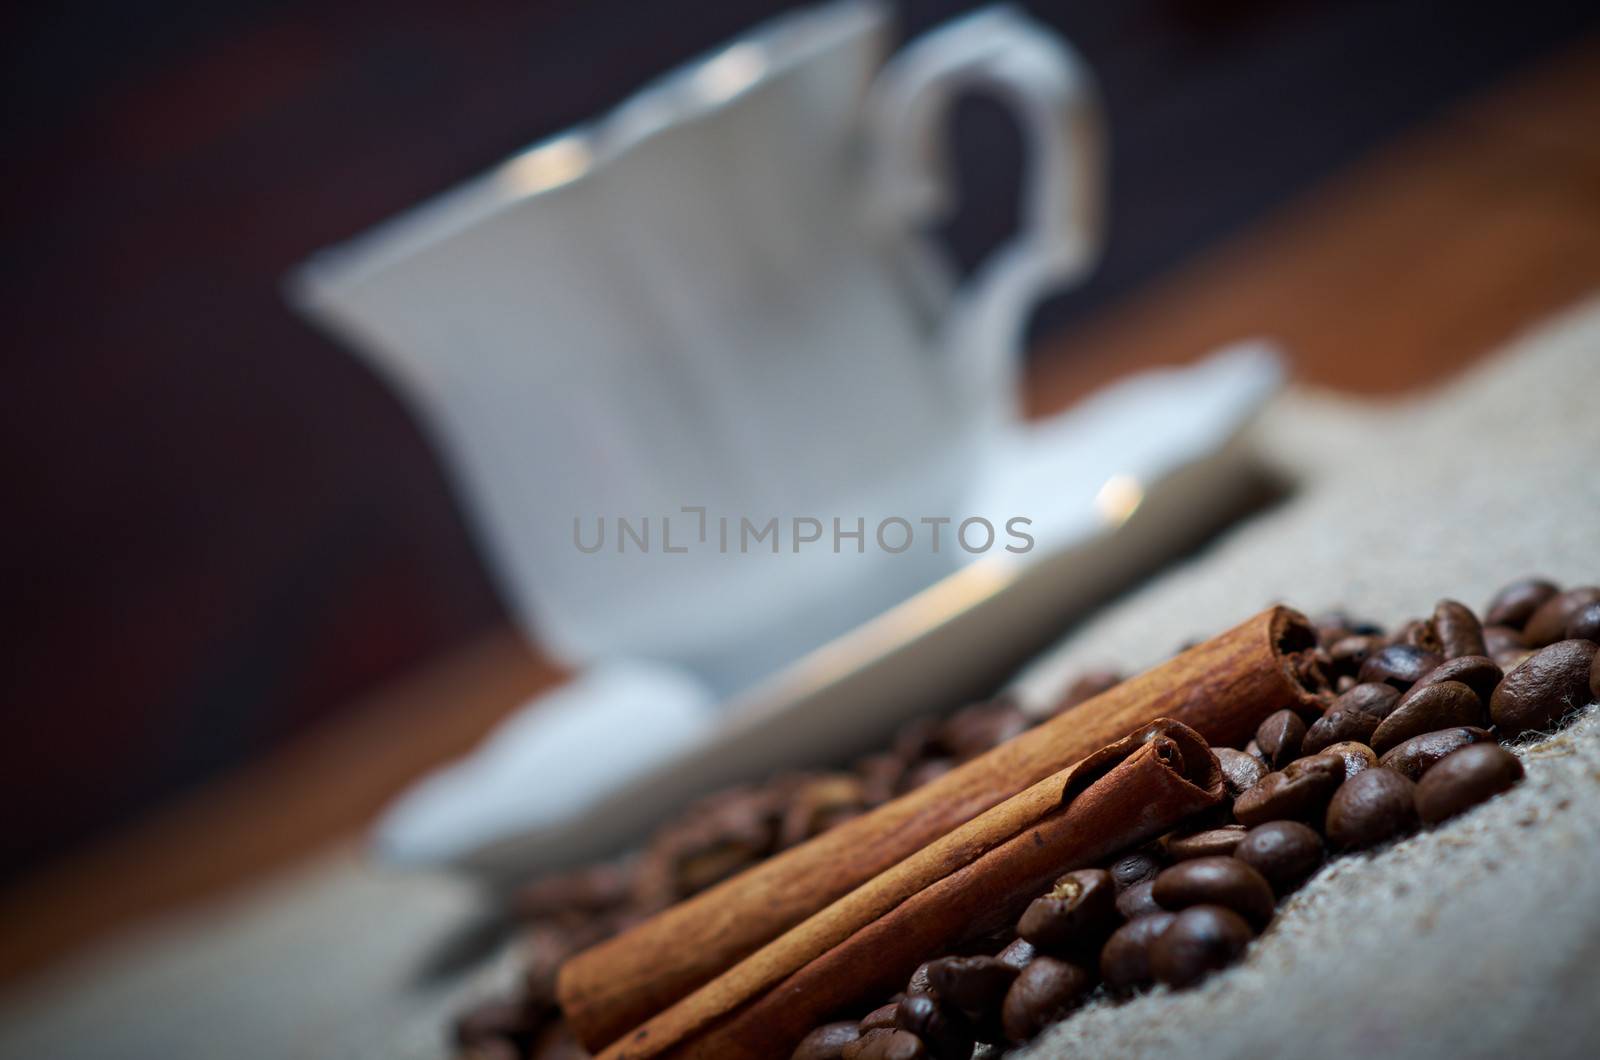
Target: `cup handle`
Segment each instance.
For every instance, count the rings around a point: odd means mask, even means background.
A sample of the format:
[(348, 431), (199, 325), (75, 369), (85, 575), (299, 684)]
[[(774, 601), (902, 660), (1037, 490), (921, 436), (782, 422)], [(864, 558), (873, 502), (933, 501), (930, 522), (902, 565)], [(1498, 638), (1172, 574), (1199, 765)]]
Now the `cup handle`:
[(941, 327), (944, 347), (969, 394), (1003, 413), (1014, 412), (1021, 332), (1030, 309), (1046, 290), (1082, 278), (1097, 261), (1103, 244), (1106, 153), (1101, 109), (1093, 78), (1083, 60), (1057, 35), (1008, 4), (986, 8), (920, 36), (887, 61), (866, 99), (869, 197), (875, 219), (902, 233), (944, 217), (954, 208), (946, 138), (949, 108), (959, 93), (973, 89), (990, 92), (1015, 111), (1022, 129), (1026, 157), (1018, 234), (987, 258), (955, 296)]

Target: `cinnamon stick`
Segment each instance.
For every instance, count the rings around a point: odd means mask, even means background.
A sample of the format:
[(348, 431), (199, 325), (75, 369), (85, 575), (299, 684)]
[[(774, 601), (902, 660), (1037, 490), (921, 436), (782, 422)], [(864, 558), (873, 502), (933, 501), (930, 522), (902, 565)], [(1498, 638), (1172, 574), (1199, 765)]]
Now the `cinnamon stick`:
[(1217, 745), (1242, 746), (1266, 716), (1287, 706), (1320, 711), (1317, 688), (1310, 686), (1299, 654), (1315, 647), (1315, 633), (1301, 614), (1277, 606), (1136, 676), (911, 792), (758, 865), (567, 961), (557, 987), (565, 1017), (583, 1044), (594, 1053), (818, 911), (965, 822), (1156, 718), (1174, 718)]
[(1225, 786), (1214, 754), (1194, 731), (1164, 718), (1029, 788), (941, 838), (802, 923), (616, 1043), (598, 1060), (643, 1060), (670, 1056), (676, 1060), (755, 1060), (788, 1054), (810, 1029), (840, 1011), (900, 989), (917, 965), (963, 941), (1004, 927), (1061, 872), (1093, 863), (1155, 836), (1221, 800)]

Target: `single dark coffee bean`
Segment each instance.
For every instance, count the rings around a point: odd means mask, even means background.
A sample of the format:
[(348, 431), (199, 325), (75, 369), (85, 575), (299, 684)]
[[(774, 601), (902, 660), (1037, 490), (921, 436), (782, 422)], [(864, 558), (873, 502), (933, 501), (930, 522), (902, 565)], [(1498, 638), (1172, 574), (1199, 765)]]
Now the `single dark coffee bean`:
[[(1320, 753), (1331, 745), (1347, 742), (1357, 742), (1364, 743), (1369, 740), (1380, 722), (1379, 717), (1356, 710), (1338, 710), (1336, 699), (1335, 706), (1310, 726), (1302, 745), (1302, 754), (1309, 755)], [(1355, 687), (1381, 687), (1395, 691), (1387, 686), (1359, 686)]]
[(1256, 730), (1255, 739), (1271, 768), (1278, 769), (1299, 756), (1301, 744), (1306, 732), (1306, 724), (1294, 711), (1285, 709), (1276, 712), (1265, 719)]
[(1331, 800), (1326, 819), (1326, 832), (1331, 843), (1344, 849), (1364, 849), (1416, 830), (1418, 818), (1413, 781), (1392, 770), (1377, 768), (1365, 771), (1345, 782)]
[(1303, 820), (1320, 819), (1329, 799), (1346, 778), (1342, 759), (1319, 755), (1293, 761), (1284, 770), (1268, 774), (1254, 787), (1237, 798), (1232, 809), (1239, 822), (1251, 828), (1272, 820)]
[(1442, 655), (1447, 659), (1471, 655), (1482, 656), (1486, 652), (1480, 621), (1467, 605), (1446, 598), (1436, 604), (1432, 618), (1432, 624), (1438, 638)]
[(1265, 763), (1256, 757), (1234, 749), (1218, 747), (1214, 749), (1229, 793), (1235, 796), (1255, 785), (1269, 770)]
[(1562, 640), (1568, 622), (1574, 614), (1591, 603), (1600, 602), (1600, 586), (1583, 586), (1560, 593), (1546, 601), (1530, 618), (1523, 630), (1523, 644), (1529, 648), (1538, 649)]
[(1009, 967), (1019, 971), (1034, 959), (1038, 955), (1035, 947), (1024, 939), (1018, 938), (1010, 943), (997, 954), (996, 958)]
[(925, 995), (907, 995), (896, 1005), (896, 1020), (898, 1028), (912, 1033), (920, 1038), (933, 1060), (969, 1060), (974, 1044), (974, 1039), (966, 1020), (957, 1012), (944, 1006), (937, 997)]
[(1528, 732), (1554, 730), (1565, 715), (1589, 701), (1590, 672), (1597, 649), (1596, 643), (1585, 640), (1566, 640), (1544, 647), (1508, 673), (1491, 698), (1490, 713), (1503, 738), (1515, 739)]
[(1540, 578), (1525, 578), (1509, 584), (1496, 593), (1486, 608), (1483, 621), (1485, 626), (1501, 625), (1518, 630), (1522, 629), (1537, 609), (1559, 592), (1558, 586), (1548, 580)]
[(1102, 978), (1113, 991), (1127, 991), (1146, 985), (1153, 980), (1150, 964), (1150, 946), (1176, 918), (1176, 913), (1160, 912), (1128, 922), (1114, 932), (1107, 941), (1101, 952), (1100, 967)]
[(1115, 885), (1109, 872), (1101, 869), (1085, 869), (1068, 873), (1057, 880), (1052, 890), (1029, 905), (1017, 925), (1018, 934), (1043, 952), (1063, 952), (1076, 945), (1090, 944), (1098, 946), (1101, 939), (1115, 927), (1117, 918)]
[(1499, 657), (1509, 652), (1523, 649), (1520, 631), (1507, 626), (1490, 625), (1484, 627), (1484, 633), (1487, 655), (1498, 663)]
[(1248, 830), (1242, 825), (1232, 824), (1170, 839), (1167, 844), (1167, 849), (1174, 861), (1181, 862), (1199, 858), (1230, 855)]
[(1002, 1019), (1005, 1034), (1010, 1041), (1019, 1044), (1030, 1039), (1046, 1027), (1067, 1018), (1078, 1007), (1095, 983), (1089, 973), (1077, 965), (1047, 957), (1039, 957), (1028, 965), (1018, 976), (1006, 995), (1002, 1008)]
[(1424, 775), (1416, 788), (1416, 804), (1422, 820), (1431, 825), (1440, 823), (1515, 785), (1523, 776), (1523, 767), (1517, 756), (1495, 743), (1480, 743), (1463, 748), (1445, 757)]
[(929, 963), (928, 976), (933, 990), (941, 1000), (969, 1013), (979, 1013), (999, 1006), (1021, 967), (998, 957), (971, 956), (942, 958)]
[(1308, 825), (1293, 821), (1272, 821), (1250, 830), (1233, 855), (1260, 873), (1278, 896), (1285, 895), (1305, 881), (1323, 863), (1324, 851), (1321, 836)]
[(1405, 740), (1418, 735), (1454, 726), (1480, 726), (1488, 720), (1484, 704), (1468, 686), (1458, 681), (1445, 681), (1440, 683), (1415, 687), (1403, 697), (1393, 712), (1379, 724), (1370, 741), (1370, 746), (1380, 755)]
[(1125, 919), (1130, 920), (1161, 911), (1162, 907), (1155, 900), (1152, 894), (1153, 879), (1132, 886), (1121, 892), (1116, 898), (1116, 909)]
[(1219, 906), (1201, 905), (1183, 910), (1152, 943), (1150, 949), (1150, 968), (1156, 980), (1176, 988), (1182, 988), (1199, 981), (1211, 972), (1231, 964), (1247, 947), (1253, 936), (1249, 923), (1233, 910)]
[(1582, 639), (1600, 643), (1600, 603), (1591, 603), (1579, 609), (1569, 618), (1564, 635), (1564, 639)]
[(1409, 692), (1415, 693), (1419, 688), (1455, 680), (1467, 686), (1486, 704), (1503, 676), (1503, 670), (1490, 658), (1483, 655), (1467, 655), (1447, 660), (1419, 680)]
[(1217, 905), (1232, 909), (1260, 929), (1270, 920), (1275, 906), (1275, 894), (1265, 877), (1245, 862), (1233, 857), (1203, 857), (1181, 863), (1163, 871), (1154, 881), (1153, 896), (1162, 907), (1175, 912), (1195, 905)]
[[(1139, 851), (1124, 856), (1113, 863), (1109, 870), (1118, 893), (1135, 884), (1153, 879), (1165, 864), (1153, 851)], [(1231, 752), (1236, 755), (1240, 752)]]
[(1376, 635), (1353, 635), (1341, 639), (1328, 646), (1329, 664), (1330, 670), (1335, 677), (1346, 676), (1354, 677), (1369, 658), (1383, 647), (1383, 639)]
[(1360, 683), (1377, 682), (1389, 684), (1403, 692), (1444, 660), (1441, 654), (1404, 643), (1396, 643), (1380, 649), (1364, 662), (1357, 675)]
[(792, 1055), (790, 1060), (842, 1060), (844, 1047), (860, 1038), (858, 1023), (847, 1021), (823, 1025), (810, 1032), (799, 1044)]
[(1318, 753), (1325, 756), (1336, 757), (1344, 764), (1344, 780), (1347, 781), (1359, 773), (1378, 765), (1378, 757), (1369, 745), (1356, 741), (1346, 741), (1329, 746)]
[(1493, 742), (1494, 736), (1484, 728), (1462, 726), (1449, 728), (1413, 737), (1392, 748), (1380, 758), (1378, 764), (1417, 781), (1438, 761), (1464, 747), (1480, 742)]
[(896, 1025), (896, 1016), (897, 1002), (890, 1002), (872, 1011), (859, 1022), (859, 1028), (863, 1036), (871, 1031), (883, 1029), (893, 1029)]
[(1080, 676), (1069, 685), (1062, 698), (1050, 711), (1051, 716), (1071, 710), (1119, 684), (1123, 679), (1121, 672), (1108, 669), (1090, 671)]
[(1437, 630), (1431, 619), (1413, 619), (1404, 624), (1392, 641), (1394, 643), (1404, 643), (1431, 653), (1443, 655), (1443, 645)]
[(875, 1029), (863, 1033), (856, 1041), (846, 1044), (841, 1051), (841, 1060), (925, 1060), (930, 1055), (922, 1040), (912, 1033), (901, 1029)]

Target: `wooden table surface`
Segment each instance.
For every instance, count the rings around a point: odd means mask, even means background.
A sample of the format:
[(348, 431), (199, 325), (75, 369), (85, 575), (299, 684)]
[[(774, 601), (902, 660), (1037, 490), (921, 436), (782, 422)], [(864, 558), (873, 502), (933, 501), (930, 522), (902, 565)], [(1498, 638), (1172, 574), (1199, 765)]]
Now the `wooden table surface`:
[[(1287, 346), (1295, 380), (1365, 395), (1393, 395), (1435, 385), (1534, 321), (1600, 286), (1600, 40), (1589, 37), (1555, 60), (1460, 107), (1320, 186), (1255, 228), (1044, 346), (1029, 365), (1028, 402), (1035, 414), (1056, 410), (1117, 375), (1153, 365), (1184, 362), (1237, 337), (1267, 334)], [(386, 690), (271, 756), (110, 838), (40, 871), (0, 894), (8, 944), (0, 950), (0, 979), (14, 979), (148, 917), (225, 894), (356, 834), (391, 796), (422, 771), (469, 748), (505, 713), (562, 678), (559, 669), (508, 630), (499, 630)]]

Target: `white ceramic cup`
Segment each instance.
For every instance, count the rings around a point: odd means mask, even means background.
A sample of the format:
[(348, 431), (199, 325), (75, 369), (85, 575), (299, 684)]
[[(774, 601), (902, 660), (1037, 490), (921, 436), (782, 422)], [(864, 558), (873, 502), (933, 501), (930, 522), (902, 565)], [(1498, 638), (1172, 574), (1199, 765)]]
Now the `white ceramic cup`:
[[(1020, 329), (1039, 294), (1085, 273), (1099, 252), (1104, 155), (1098, 106), (1089, 74), (1067, 45), (1011, 7), (989, 8), (929, 32), (886, 61), (893, 22), (881, 4), (847, 0), (790, 14), (649, 86), (601, 120), (539, 144), (474, 181), (304, 265), (291, 280), (296, 305), (367, 355), (401, 390), (446, 458), (501, 589), (527, 630), (574, 662), (633, 656), (688, 664), (719, 691), (733, 691), (911, 593), (955, 564), (918, 543), (904, 553), (790, 547), (795, 518), (873, 527), (884, 517), (954, 516), (992, 444), (1014, 419)], [(1021, 231), (959, 289), (922, 228), (952, 208), (942, 137), (951, 98), (968, 90), (990, 91), (1016, 110), (1027, 152)], [(780, 524), (781, 550), (719, 546), (719, 519)]]

